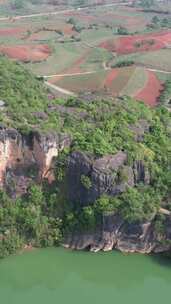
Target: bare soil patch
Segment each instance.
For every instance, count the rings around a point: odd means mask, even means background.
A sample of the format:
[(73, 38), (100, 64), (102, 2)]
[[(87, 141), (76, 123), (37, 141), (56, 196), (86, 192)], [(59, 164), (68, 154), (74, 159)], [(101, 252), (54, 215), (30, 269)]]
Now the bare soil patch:
[(17, 45), (15, 46), (0, 46), (0, 53), (6, 55), (11, 58), (14, 59), (24, 62), (31, 62), (29, 61), (36, 62), (40, 62), (47, 59), (51, 53), (51, 51), (48, 45)]
[(104, 42), (100, 44), (100, 47), (104, 48), (111, 52), (116, 52), (119, 54), (127, 54), (139, 52), (152, 51), (158, 50), (166, 47), (170, 45), (171, 45), (171, 31), (167, 31), (163, 32), (150, 34), (138, 35), (121, 37), (116, 40), (112, 40), (104, 41)]
[(144, 88), (135, 96), (137, 100), (141, 100), (145, 102), (144, 103), (152, 107), (156, 106), (157, 105), (157, 101), (163, 88), (162, 84), (161, 83), (153, 72), (149, 71), (148, 72), (148, 80)]

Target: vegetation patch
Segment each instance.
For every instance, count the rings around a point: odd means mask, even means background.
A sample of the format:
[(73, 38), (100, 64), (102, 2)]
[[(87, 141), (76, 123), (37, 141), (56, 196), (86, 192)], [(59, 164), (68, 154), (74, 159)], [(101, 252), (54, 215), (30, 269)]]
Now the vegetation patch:
[(171, 104), (171, 79), (170, 79), (166, 81), (163, 88), (162, 94), (160, 96), (160, 101), (161, 103), (169, 106), (170, 108)]
[[(56, 161), (55, 172), (56, 180), (51, 187), (44, 182), (40, 185), (35, 185), (32, 181), (25, 196), (13, 200), (4, 192), (0, 192), (0, 257), (14, 253), (26, 244), (38, 247), (55, 246), (60, 243), (65, 232), (92, 230), (101, 225), (104, 213), (113, 212), (121, 215), (126, 222), (139, 222), (151, 219), (158, 211), (164, 201), (167, 208), (170, 204), (171, 175), (170, 171), (171, 161), (171, 146), (170, 133), (171, 113), (163, 106), (157, 107), (153, 109), (128, 97), (115, 100), (92, 100), (88, 102), (78, 98), (71, 98), (67, 100), (56, 99), (46, 91), (41, 81), (37, 79), (20, 64), (1, 56), (0, 61), (0, 98), (4, 103), (0, 113), (0, 120), (3, 125), (14, 128), (23, 133), (29, 133), (33, 131), (63, 133), (70, 135), (72, 142), (71, 146), (60, 154)], [(79, 202), (72, 202), (65, 197), (67, 184), (66, 182), (68, 159), (72, 152), (80, 151), (97, 159), (109, 155), (113, 156), (120, 151), (126, 155), (128, 166), (132, 166), (138, 161), (143, 162), (150, 175), (150, 184), (139, 182), (133, 187), (126, 187), (125, 192), (112, 196), (103, 194), (86, 206), (81, 206)], [(82, 174), (78, 179), (85, 191), (91, 191), (93, 184), (90, 174)], [(144, 133), (140, 140), (135, 140), (137, 129), (142, 128), (142, 121), (149, 126), (149, 131)], [(117, 177), (114, 171), (114, 178), (118, 178), (120, 182), (127, 182), (128, 176), (126, 171), (120, 169)], [(34, 112), (46, 113), (46, 121), (42, 120), (40, 116), (34, 117)], [(162, 230), (160, 221), (156, 226), (157, 231)], [(133, 69), (129, 67), (127, 72)]]

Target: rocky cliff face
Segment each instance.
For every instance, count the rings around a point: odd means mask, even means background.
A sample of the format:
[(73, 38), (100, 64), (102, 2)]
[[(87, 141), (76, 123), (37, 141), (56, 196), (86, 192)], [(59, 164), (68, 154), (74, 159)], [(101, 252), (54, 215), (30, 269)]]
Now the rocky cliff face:
[(54, 178), (52, 167), (53, 167), (53, 160), (58, 154), (62, 149), (70, 144), (70, 139), (68, 136), (61, 134), (52, 134), (42, 135), (36, 132), (33, 132), (26, 136), (22, 136), (19, 132), (14, 129), (8, 129), (1, 126), (0, 131), (0, 186), (6, 188), (10, 194), (14, 197), (21, 194), (25, 193), (30, 182), (32, 180), (39, 182), (46, 177), (50, 183)]
[[(66, 174), (66, 179), (68, 192), (67, 194), (70, 201), (74, 203), (80, 203), (83, 207), (91, 204), (103, 194), (114, 196), (125, 191), (127, 186), (134, 187), (140, 182), (147, 186), (150, 182), (150, 174), (143, 161), (136, 161), (130, 166), (127, 161), (127, 155), (121, 151), (114, 155), (108, 155), (104, 157), (96, 159), (91, 155), (86, 154), (82, 152), (74, 152), (69, 156)], [(171, 219), (169, 216), (165, 216), (164, 225), (165, 229), (164, 234), (161, 235), (155, 232), (154, 226), (155, 216), (148, 222), (128, 224), (117, 214), (113, 214), (109, 213), (104, 215), (100, 226), (96, 228), (94, 232), (87, 232), (81, 233), (77, 232), (69, 234), (65, 239), (64, 246), (74, 249), (90, 249), (90, 251), (96, 252), (100, 250), (107, 251), (111, 250), (115, 248), (123, 252), (136, 252), (145, 253), (166, 251), (171, 249)], [(82, 175), (88, 177), (91, 183), (91, 187), (87, 188), (82, 184), (81, 179)]]
[(124, 222), (122, 218), (119, 215), (112, 214), (108, 215), (104, 215), (102, 224), (96, 231), (89, 233), (88, 232), (82, 233), (78, 233), (78, 232), (68, 235), (67, 236), (64, 243), (64, 247), (79, 250), (88, 249), (93, 252), (97, 252), (101, 250), (106, 251), (110, 251), (115, 248), (122, 252), (131, 253), (149, 253), (153, 252), (157, 253), (166, 252), (171, 250), (171, 220), (169, 216), (166, 216), (164, 225), (165, 227), (165, 232), (161, 235), (155, 232), (153, 220), (149, 222), (131, 224)]
[[(70, 137), (64, 134), (50, 134), (42, 135), (37, 132), (33, 132), (28, 135), (22, 135), (14, 129), (8, 129), (2, 126), (0, 128), (0, 186), (6, 189), (14, 198), (27, 192), (28, 184), (33, 180), (39, 183), (44, 179), (48, 179), (50, 184), (54, 179), (53, 162), (63, 148), (70, 146), (71, 142)], [(78, 203), (82, 206), (90, 205), (103, 194), (114, 196), (125, 191), (128, 186), (133, 187), (141, 182), (147, 186), (150, 182), (150, 174), (143, 161), (136, 161), (131, 165), (128, 164), (126, 152), (120, 151), (114, 155), (107, 155), (100, 158), (96, 158), (92, 155), (77, 151), (70, 154), (67, 161), (66, 176), (66, 195), (70, 202), (74, 203)], [(165, 220), (164, 224), (165, 228), (164, 234), (160, 235), (155, 232), (154, 225), (155, 216), (148, 222), (130, 224), (123, 221), (119, 214), (103, 214), (102, 221), (96, 229), (92, 232), (76, 232), (68, 234), (65, 239), (64, 246), (74, 249), (89, 249), (94, 252), (101, 250), (108, 251), (114, 248), (124, 252), (137, 252), (146, 253), (167, 251), (171, 249), (171, 220), (169, 215), (165, 215)], [(91, 187), (86, 187), (82, 182), (82, 176), (88, 177)]]
[[(66, 174), (68, 194), (68, 199), (73, 202), (80, 202), (81, 206), (87, 205), (93, 202), (103, 194), (114, 196), (125, 191), (127, 186), (133, 187), (137, 184), (141, 182), (145, 184), (149, 184), (150, 180), (150, 176), (148, 170), (147, 170), (143, 161), (135, 161), (132, 167), (127, 164), (127, 154), (121, 151), (113, 155), (107, 155), (101, 158), (96, 159), (92, 156), (86, 154), (82, 152), (73, 152), (70, 156), (68, 161), (68, 165)], [(89, 178), (92, 186), (88, 189), (82, 184), (81, 179), (82, 176), (85, 176)]]

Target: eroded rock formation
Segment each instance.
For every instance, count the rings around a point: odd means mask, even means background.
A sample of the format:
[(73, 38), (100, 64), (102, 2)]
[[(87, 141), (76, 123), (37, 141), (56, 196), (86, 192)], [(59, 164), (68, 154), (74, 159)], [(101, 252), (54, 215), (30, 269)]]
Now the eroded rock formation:
[(53, 159), (58, 156), (59, 151), (70, 144), (70, 138), (63, 134), (52, 134), (42, 135), (37, 132), (33, 132), (26, 136), (22, 135), (14, 129), (8, 129), (2, 126), (1, 125), (0, 132), (0, 186), (6, 188), (12, 196), (20, 195), (26, 192), (28, 186), (31, 180), (36, 180), (34, 181), (40, 182), (42, 179), (47, 178), (49, 182), (52, 182), (54, 178), (53, 169), (52, 171), (53, 163)]
[[(124, 192), (127, 186), (133, 187), (137, 184), (141, 182), (145, 184), (149, 184), (150, 180), (150, 176), (148, 170), (147, 170), (143, 161), (135, 161), (132, 167), (127, 164), (127, 153), (120, 151), (114, 155), (107, 155), (101, 158), (96, 159), (92, 156), (81, 152), (73, 152), (69, 157), (68, 161), (68, 165), (66, 174), (67, 180), (68, 197), (70, 201), (76, 202), (80, 202), (81, 205), (86, 205), (93, 202), (103, 194), (107, 194), (113, 196), (118, 194)], [(90, 178), (91, 184), (90, 189), (86, 189), (81, 182), (81, 176), (86, 176)]]
[[(69, 156), (66, 174), (66, 178), (68, 193), (67, 192), (68, 198), (74, 204), (79, 203), (82, 207), (90, 205), (103, 194), (114, 196), (123, 192), (129, 187), (134, 187), (140, 183), (147, 185), (150, 183), (150, 173), (142, 160), (133, 162), (132, 166), (128, 165), (127, 157), (126, 153), (120, 151), (114, 155), (109, 155), (96, 159), (91, 155), (80, 152), (74, 152)], [(141, 253), (160, 252), (171, 250), (171, 219), (169, 215), (166, 215), (163, 224), (165, 228), (164, 234), (162, 235), (156, 232), (154, 227), (155, 219), (155, 213), (149, 222), (126, 223), (119, 214), (105, 213), (102, 218), (102, 222), (98, 225), (93, 232), (78, 232), (78, 231), (68, 234), (65, 239), (64, 246), (74, 249), (88, 249), (91, 251), (96, 252), (100, 250), (107, 251), (111, 250), (115, 248), (123, 252), (137, 252)], [(82, 176), (86, 176), (90, 179), (91, 187), (87, 188), (82, 184), (81, 179)]]
[(165, 227), (165, 233), (161, 235), (155, 232), (153, 220), (148, 222), (130, 224), (123, 221), (123, 220), (119, 215), (115, 214), (109, 214), (103, 216), (103, 222), (99, 228), (95, 232), (79, 233), (77, 232), (70, 234), (65, 238), (64, 247), (79, 250), (88, 249), (93, 252), (97, 252), (101, 250), (106, 251), (110, 251), (115, 248), (122, 252), (131, 253), (149, 253), (153, 252), (157, 253), (166, 252), (171, 250), (171, 220), (169, 216), (166, 216), (164, 225)]
[[(40, 182), (46, 178), (51, 183), (54, 179), (53, 161), (64, 148), (70, 146), (71, 140), (69, 136), (64, 134), (48, 134), (44, 135), (37, 132), (33, 132), (27, 135), (22, 135), (14, 129), (9, 129), (2, 126), (0, 128), (0, 186), (8, 190), (12, 197), (26, 193), (29, 183), (33, 180)], [(114, 155), (107, 155), (103, 157), (95, 158), (93, 155), (82, 152), (76, 151), (70, 154), (67, 161), (66, 174), (66, 193), (67, 197), (71, 203), (78, 203), (83, 207), (91, 204), (103, 194), (114, 196), (125, 191), (128, 186), (133, 187), (141, 182), (145, 185), (150, 184), (150, 174), (143, 161), (136, 161), (131, 165), (128, 164), (127, 155), (124, 151), (120, 151)], [(165, 220), (164, 224), (165, 230), (164, 235), (156, 234), (154, 227), (154, 223), (155, 213), (151, 221), (131, 224), (124, 221), (119, 214), (110, 213), (102, 215), (102, 221), (93, 232), (81, 232), (77, 231), (68, 234), (65, 239), (64, 246), (74, 249), (89, 249), (94, 252), (101, 250), (108, 251), (115, 248), (123, 252), (138, 252), (142, 253), (159, 252), (167, 251), (171, 249), (171, 220), (169, 215), (165, 215)], [(82, 176), (89, 177), (91, 184), (91, 188), (86, 188), (82, 183)]]

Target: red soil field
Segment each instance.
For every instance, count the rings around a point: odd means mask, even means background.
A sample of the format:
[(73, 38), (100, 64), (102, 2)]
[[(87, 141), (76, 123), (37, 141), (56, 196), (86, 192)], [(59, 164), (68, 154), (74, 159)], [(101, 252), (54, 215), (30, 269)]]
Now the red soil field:
[(51, 53), (51, 51), (48, 45), (18, 45), (16, 46), (0, 46), (0, 53), (4, 54), (13, 59), (19, 60), (23, 62), (27, 62), (30, 61), (35, 62), (39, 62), (47, 59)]
[(25, 29), (21, 28), (2, 28), (4, 29), (0, 29), (0, 36), (17, 36), (22, 33), (25, 32)]
[(66, 25), (66, 26), (61, 28), (62, 32), (66, 35), (71, 35), (75, 33), (76, 32), (72, 29), (72, 25), (68, 25), (70, 24)]
[(171, 32), (169, 31), (164, 31), (166, 32), (162, 32), (158, 33), (141, 35), (129, 36), (121, 37), (114, 41), (109, 40), (104, 42), (100, 44), (100, 47), (104, 48), (112, 52), (116, 52), (119, 54), (126, 54), (138, 52), (158, 50), (167, 46), (167, 45), (171, 45)]
[(108, 74), (105, 80), (104, 85), (105, 86), (109, 87), (112, 83), (113, 81), (116, 77), (118, 75), (119, 69), (112, 69)]
[(156, 106), (157, 104), (157, 100), (160, 95), (161, 90), (162, 92), (163, 87), (161, 83), (153, 72), (149, 71), (148, 72), (148, 80), (146, 86), (134, 97), (138, 100), (140, 100), (144, 101), (144, 103), (152, 107)]

